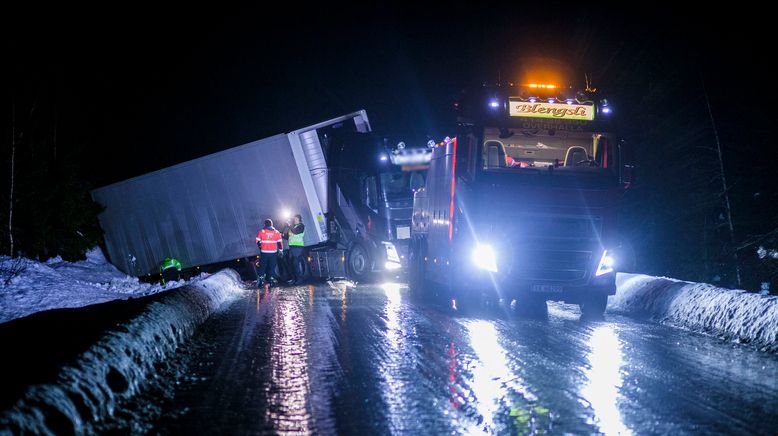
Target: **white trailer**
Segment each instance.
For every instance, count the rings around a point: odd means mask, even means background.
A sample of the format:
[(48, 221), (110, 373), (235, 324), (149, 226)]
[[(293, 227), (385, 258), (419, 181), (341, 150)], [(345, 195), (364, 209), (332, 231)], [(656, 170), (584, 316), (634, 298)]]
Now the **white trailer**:
[[(255, 236), (267, 216), (278, 220), (287, 211), (301, 214), (306, 227), (305, 246), (316, 246), (328, 241), (329, 184), (328, 167), (318, 131), (353, 122), (355, 132), (365, 133), (371, 130), (366, 112), (361, 110), (304, 128), (259, 140), (94, 190), (91, 197), (106, 208), (99, 217), (111, 261), (123, 272), (136, 276), (155, 274), (165, 256), (176, 257), (188, 267), (217, 263), (257, 255)], [(272, 164), (262, 163), (268, 161), (268, 156), (272, 157)]]

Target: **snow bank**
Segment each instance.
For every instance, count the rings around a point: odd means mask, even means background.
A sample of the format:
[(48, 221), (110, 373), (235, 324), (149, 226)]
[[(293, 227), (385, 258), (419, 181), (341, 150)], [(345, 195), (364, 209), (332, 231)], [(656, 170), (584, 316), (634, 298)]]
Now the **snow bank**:
[[(22, 273), (12, 279), (8, 285), (0, 282), (0, 323), (41, 311), (58, 308), (79, 307), (114, 300), (153, 294), (166, 289), (158, 284), (141, 283), (137, 278), (126, 275), (107, 262), (99, 246), (87, 252), (87, 259), (79, 262), (65, 262), (58, 256), (43, 263), (28, 259), (11, 259), (6, 256), (0, 256), (0, 268), (19, 262), (24, 269)], [(182, 286), (185, 281), (168, 283), (168, 288)], [(197, 276), (193, 281), (201, 280), (203, 276)]]
[(609, 299), (608, 311), (647, 317), (658, 321), (697, 331), (712, 334), (740, 342), (751, 343), (769, 352), (778, 352), (778, 297), (761, 295), (740, 290), (734, 290), (716, 287), (708, 284), (687, 282), (672, 279), (633, 274), (617, 274), (617, 293)]
[[(193, 334), (194, 330), (225, 302), (244, 294), (239, 275), (231, 270), (224, 270), (202, 281), (147, 298), (137, 315), (104, 333), (71, 363), (66, 365), (56, 373), (55, 382), (31, 385), (13, 406), (0, 414), (0, 433), (70, 434), (93, 433), (92, 424), (113, 414), (117, 401), (133, 396), (145, 378), (153, 373), (154, 365), (176, 350), (179, 344)], [(30, 323), (36, 319), (14, 320), (14, 324)], [(106, 307), (112, 311), (123, 304), (109, 303)], [(50, 314), (38, 314), (35, 318), (43, 318)], [(59, 311), (71, 315), (74, 311)], [(86, 312), (89, 308), (77, 310)]]

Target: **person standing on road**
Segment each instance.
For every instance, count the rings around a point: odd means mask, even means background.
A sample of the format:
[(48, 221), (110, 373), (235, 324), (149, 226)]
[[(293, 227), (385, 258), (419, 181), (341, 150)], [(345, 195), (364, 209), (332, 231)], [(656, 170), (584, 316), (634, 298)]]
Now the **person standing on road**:
[(304, 237), (305, 227), (302, 222), (302, 218), (300, 214), (296, 214), (291, 223), (287, 221), (283, 234), (283, 238), (288, 240), (291, 268), (290, 267), (293, 277), (293, 284), (299, 284), (303, 281), (305, 273), (304, 246)]
[(182, 268), (182, 264), (178, 260), (174, 258), (166, 257), (163, 261), (160, 270), (160, 274), (162, 277), (161, 285), (165, 286), (169, 282), (180, 279), (180, 275)]
[(264, 226), (258, 233), (256, 237), (256, 243), (260, 250), (260, 267), (258, 271), (257, 284), (259, 286), (263, 285), (269, 288), (278, 260), (279, 254), (283, 254), (282, 235), (273, 226), (272, 220), (268, 218), (264, 222)]

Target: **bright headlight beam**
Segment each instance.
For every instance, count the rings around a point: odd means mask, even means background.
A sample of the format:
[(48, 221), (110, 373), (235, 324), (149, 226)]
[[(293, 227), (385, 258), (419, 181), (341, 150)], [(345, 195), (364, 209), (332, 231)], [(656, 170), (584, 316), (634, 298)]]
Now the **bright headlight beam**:
[(478, 268), (493, 272), (498, 272), (496, 261), (496, 255), (493, 248), (489, 245), (485, 244), (478, 244), (472, 254), (472, 261)]

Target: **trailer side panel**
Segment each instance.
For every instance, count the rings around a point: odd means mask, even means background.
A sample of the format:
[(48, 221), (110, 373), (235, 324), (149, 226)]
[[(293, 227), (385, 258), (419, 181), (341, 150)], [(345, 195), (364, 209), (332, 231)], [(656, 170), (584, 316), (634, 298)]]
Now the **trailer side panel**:
[[(100, 216), (100, 223), (106, 234), (106, 242), (111, 261), (124, 272), (133, 275), (156, 273), (163, 258), (167, 256), (177, 257), (186, 266), (209, 264), (259, 254), (254, 238), (266, 217), (280, 220), (283, 209), (303, 214), (305, 226), (315, 226), (314, 220), (320, 213), (318, 202), (307, 199), (303, 179), (311, 175), (297, 167), (287, 135), (277, 135), (92, 191), (94, 199), (107, 208)], [(306, 246), (322, 242), (319, 232), (306, 232)]]

